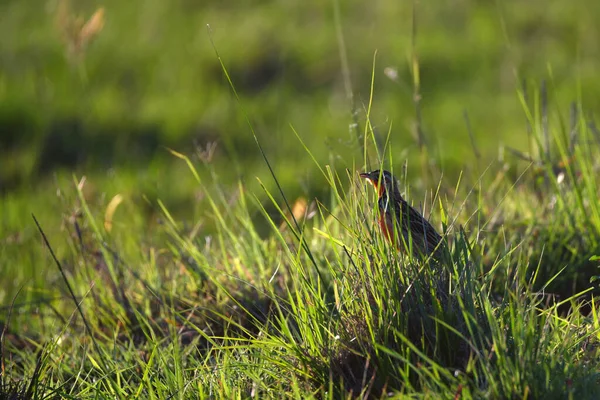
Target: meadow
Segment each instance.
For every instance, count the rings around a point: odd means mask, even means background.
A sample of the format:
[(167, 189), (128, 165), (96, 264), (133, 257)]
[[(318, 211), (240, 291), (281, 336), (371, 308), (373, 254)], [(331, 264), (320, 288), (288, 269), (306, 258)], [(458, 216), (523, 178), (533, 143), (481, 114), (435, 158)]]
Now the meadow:
[[(597, 179), (600, 164), (600, 132), (595, 123), (600, 92), (598, 47), (600, 6), (593, 1), (474, 1), (430, 2), (356, 1), (306, 2), (80, 1), (5, 2), (0, 5), (0, 320), (0, 398), (463, 398), (599, 398), (599, 323), (596, 293), (600, 250), (600, 206)], [(405, 197), (440, 229), (452, 253), (442, 266), (402, 255), (379, 234), (374, 191), (358, 179), (358, 172), (380, 168), (391, 169), (400, 180)]]

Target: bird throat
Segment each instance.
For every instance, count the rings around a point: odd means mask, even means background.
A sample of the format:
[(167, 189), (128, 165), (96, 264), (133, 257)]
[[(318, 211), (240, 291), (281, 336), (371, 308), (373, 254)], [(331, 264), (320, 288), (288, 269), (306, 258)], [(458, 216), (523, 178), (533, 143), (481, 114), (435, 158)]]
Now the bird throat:
[(380, 196), (378, 201), (381, 212), (385, 213), (389, 211), (390, 201), (391, 201), (389, 193), (385, 190), (380, 191)]

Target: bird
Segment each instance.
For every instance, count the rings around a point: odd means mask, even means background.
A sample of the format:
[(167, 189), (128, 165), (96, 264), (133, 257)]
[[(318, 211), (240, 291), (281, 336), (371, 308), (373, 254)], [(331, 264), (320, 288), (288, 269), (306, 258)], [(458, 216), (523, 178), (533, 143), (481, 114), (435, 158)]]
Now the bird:
[(425, 217), (419, 212), (407, 203), (400, 193), (398, 181), (389, 171), (375, 170), (370, 172), (360, 173), (360, 177), (366, 179), (374, 188), (378, 195), (379, 218), (378, 222), (384, 236), (404, 253), (411, 251), (413, 258), (422, 259), (430, 257), (439, 261), (443, 255), (444, 244), (441, 236)]

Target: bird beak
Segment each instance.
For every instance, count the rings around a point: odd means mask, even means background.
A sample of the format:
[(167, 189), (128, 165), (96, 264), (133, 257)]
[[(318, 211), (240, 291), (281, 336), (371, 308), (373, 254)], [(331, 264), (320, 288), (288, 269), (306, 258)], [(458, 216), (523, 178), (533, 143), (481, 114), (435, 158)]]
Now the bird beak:
[(370, 174), (371, 173), (361, 173), (358, 175), (362, 178), (366, 179), (370, 184), (375, 185), (375, 184)]
[(360, 173), (359, 176), (362, 178), (366, 179), (368, 183), (372, 185), (377, 193), (381, 196), (383, 192), (384, 188), (383, 184), (379, 186), (379, 174), (375, 174), (372, 172), (368, 172), (364, 173)]
[(365, 172), (367, 173), (360, 173), (359, 177), (366, 179), (368, 183), (372, 185), (375, 189), (377, 191), (379, 191), (378, 184), (378, 176), (373, 176), (373, 173), (369, 172)]

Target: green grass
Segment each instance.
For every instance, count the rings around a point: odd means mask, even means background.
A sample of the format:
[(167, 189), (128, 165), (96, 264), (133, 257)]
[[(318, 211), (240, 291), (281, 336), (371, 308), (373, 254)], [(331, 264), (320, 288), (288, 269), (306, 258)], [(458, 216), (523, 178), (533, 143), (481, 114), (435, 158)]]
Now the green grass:
[[(338, 28), (348, 51), (346, 57), (358, 116), (362, 119), (369, 96), (373, 53), (378, 53), (374, 96), (378, 106), (370, 117), (376, 129), (386, 132), (389, 121), (394, 121), (397, 151), (411, 145), (410, 133), (414, 118), (412, 103), (412, 54), (419, 59), (424, 128), (431, 141), (439, 141), (435, 155), (444, 161), (445, 171), (456, 178), (471, 150), (457, 144), (468, 139), (462, 112), (468, 112), (484, 157), (494, 156), (500, 141), (524, 146), (519, 104), (514, 101), (514, 90), (523, 81), (553, 80), (552, 100), (565, 109), (578, 96), (590, 110), (598, 106), (596, 70), (599, 56), (594, 38), (599, 34), (595, 21), (600, 14), (600, 8), (594, 1), (578, 0), (565, 7), (558, 1), (506, 1), (498, 4), (468, 0), (457, 4), (416, 6), (416, 37), (413, 33), (413, 4), (381, 0), (370, 6), (356, 0), (339, 3), (339, 26), (335, 26), (334, 2), (310, 1), (297, 4), (262, 2), (253, 5), (179, 1), (167, 5), (160, 2), (72, 1), (70, 14), (87, 20), (98, 7), (105, 8), (105, 25), (75, 63), (62, 34), (70, 19), (60, 18), (60, 0), (39, 8), (14, 0), (0, 6), (8, 21), (0, 27), (0, 108), (0, 153), (3, 159), (0, 182), (3, 192), (52, 178), (47, 173), (63, 167), (89, 172), (114, 167), (136, 170), (151, 160), (161, 160), (163, 170), (173, 165), (160, 146), (189, 149), (197, 142), (219, 141), (216, 161), (223, 169), (235, 156), (243, 158), (227, 177), (230, 182), (247, 169), (246, 164), (257, 160), (256, 155), (245, 151), (252, 142), (243, 132), (245, 124), (230, 96), (227, 83), (212, 50), (206, 25), (210, 23), (211, 31), (264, 144), (275, 161), (295, 160), (302, 168), (311, 168), (290, 136), (289, 123), (309, 141), (322, 143), (312, 149), (319, 160), (326, 160), (331, 150), (347, 158), (351, 155), (350, 105), (341, 68)], [(283, 165), (282, 182), (290, 189), (297, 186), (293, 168)], [(396, 82), (387, 78), (383, 71), (388, 67), (397, 70)]]
[[(351, 397), (472, 398), (597, 398), (600, 392), (598, 349), (600, 334), (596, 280), (600, 250), (600, 206), (597, 182), (600, 136), (588, 111), (595, 106), (593, 23), (596, 4), (580, 1), (567, 11), (555, 4), (510, 2), (488, 6), (469, 1), (461, 6), (418, 6), (416, 48), (410, 48), (410, 24), (400, 26), (399, 38), (390, 34), (400, 19), (413, 22), (411, 8), (389, 2), (339, 4), (339, 19), (333, 16), (335, 4), (292, 6), (265, 2), (244, 9), (184, 2), (172, 8), (154, 2), (142, 12), (135, 3), (106, 3), (107, 24), (77, 67), (67, 65), (59, 39), (51, 37), (50, 19), (15, 2), (0, 6), (18, 20), (37, 24), (29, 42), (12, 40), (21, 25), (1, 24), (0, 45), (17, 56), (0, 60), (3, 126), (30, 133), (29, 140), (4, 134), (10, 152), (0, 178), (3, 184), (0, 253), (3, 283), (0, 287), (0, 398), (347, 398)], [(355, 173), (384, 166), (401, 179), (406, 197), (444, 232), (452, 257), (439, 265), (402, 256), (382, 238), (375, 222), (374, 195)], [(349, 89), (355, 96), (355, 115), (340, 74), (340, 53), (352, 71)], [(211, 23), (221, 65), (204, 32), (204, 18)], [(275, 82), (259, 80), (270, 61), (276, 65)], [(397, 82), (380, 76), (386, 66), (398, 67)], [(409, 123), (423, 129), (424, 145), (410, 135)], [(209, 158), (205, 149), (213, 134), (219, 138), (216, 152)], [(417, 114), (410, 98), (417, 87), (423, 98)], [(520, 78), (545, 76), (544, 83), (521, 85)], [(188, 134), (198, 124), (200, 146), (191, 145)], [(41, 62), (19, 70), (29, 56)], [(262, 49), (267, 36), (276, 49)], [(227, 40), (218, 24), (229, 27)], [(503, 70), (500, 85), (492, 76)], [(97, 6), (85, 3), (88, 14)]]
[[(45, 232), (49, 245), (59, 250), (57, 259), (31, 260), (32, 265), (46, 264), (44, 280), (24, 283), (8, 296), (16, 305), (8, 305), (2, 344), (3, 363), (2, 390), (5, 395), (20, 392), (30, 397), (105, 398), (306, 397), (327, 398), (401, 396), (436, 398), (596, 398), (600, 391), (597, 350), (600, 326), (591, 278), (598, 272), (591, 256), (600, 253), (600, 226), (598, 192), (593, 172), (598, 168), (598, 146), (589, 146), (596, 138), (583, 119), (574, 119), (577, 135), (566, 139), (558, 134), (550, 139), (553, 158), (537, 167), (530, 163), (519, 167), (495, 162), (480, 173), (480, 178), (451, 184), (439, 177), (436, 163), (426, 163), (418, 173), (432, 187), (423, 198), (424, 209), (442, 226), (451, 247), (452, 259), (440, 265), (405, 258), (385, 242), (374, 224), (373, 193), (356, 178), (357, 165), (349, 165), (347, 174), (334, 172), (339, 165), (315, 165), (329, 184), (328, 200), (313, 201), (293, 219), (287, 207), (304, 209), (284, 192), (269, 190), (262, 181), (277, 179), (277, 171), (260, 179), (270, 206), (241, 182), (234, 188), (223, 186), (213, 163), (197, 164), (181, 154), (175, 154), (204, 199), (195, 217), (177, 218), (160, 200), (156, 205), (157, 216), (149, 218), (133, 203), (119, 205), (110, 219), (105, 215), (109, 198), (93, 191), (85, 181), (76, 180), (62, 194), (77, 213), (64, 216), (63, 234)], [(531, 113), (534, 143), (544, 144), (543, 114)], [(394, 154), (393, 149), (377, 149), (375, 136), (368, 130), (367, 151), (374, 160), (378, 154)], [(19, 263), (23, 255), (6, 253), (2, 260)], [(419, 196), (408, 185), (405, 192), (417, 204)], [(305, 146), (306, 157), (313, 158), (310, 148)], [(212, 226), (213, 234), (205, 234), (205, 226)], [(395, 173), (407, 182), (399, 168)], [(269, 226), (261, 233), (256, 226)]]

